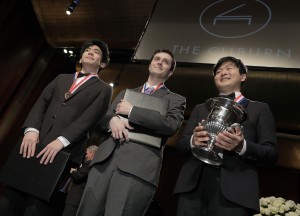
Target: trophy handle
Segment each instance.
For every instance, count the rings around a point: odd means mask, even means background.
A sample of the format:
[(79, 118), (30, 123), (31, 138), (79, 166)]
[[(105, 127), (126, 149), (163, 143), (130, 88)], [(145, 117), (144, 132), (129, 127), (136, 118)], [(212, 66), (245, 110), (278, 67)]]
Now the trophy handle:
[[(207, 146), (194, 146), (192, 149), (192, 154), (198, 159), (204, 162), (209, 164), (218, 166), (221, 165), (222, 161), (222, 159), (218, 154), (219, 150), (214, 146), (216, 136), (211, 134), (208, 134), (211, 140), (207, 141)], [(203, 121), (198, 123), (198, 125), (202, 126), (207, 130), (206, 126), (207, 120), (205, 120)]]
[(237, 123), (233, 123), (233, 124), (225, 130), (230, 131), (232, 131), (232, 129), (235, 133), (237, 128), (239, 131), (240, 132), (236, 134), (241, 135), (239, 134), (243, 133), (243, 126), (241, 124)]

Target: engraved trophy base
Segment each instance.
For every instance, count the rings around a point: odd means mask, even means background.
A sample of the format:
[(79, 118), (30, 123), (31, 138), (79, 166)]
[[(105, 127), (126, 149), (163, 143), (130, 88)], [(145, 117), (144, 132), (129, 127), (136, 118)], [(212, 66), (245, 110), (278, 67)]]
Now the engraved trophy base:
[(194, 147), (192, 150), (193, 155), (198, 159), (206, 163), (214, 166), (218, 166), (222, 164), (222, 158), (214, 151), (206, 147)]

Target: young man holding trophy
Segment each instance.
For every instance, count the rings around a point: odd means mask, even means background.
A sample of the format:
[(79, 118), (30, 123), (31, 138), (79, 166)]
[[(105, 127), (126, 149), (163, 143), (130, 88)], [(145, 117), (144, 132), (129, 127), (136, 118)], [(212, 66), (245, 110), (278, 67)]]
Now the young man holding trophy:
[[(278, 150), (275, 129), (275, 122), (269, 107), (267, 104), (246, 99), (241, 93), (241, 88), (247, 77), (247, 69), (241, 60), (229, 56), (221, 58), (213, 68), (214, 82), (220, 94), (218, 97), (210, 99), (205, 103), (197, 105), (192, 112), (189, 120), (181, 138), (177, 145), (178, 151), (186, 155), (186, 160), (179, 175), (174, 192), (178, 197), (178, 205), (177, 216), (249, 216), (259, 211), (259, 187), (257, 169), (257, 165), (273, 165), (277, 161), (278, 155)], [(237, 122), (227, 122), (231, 117), (233, 112), (236, 117)], [(225, 130), (213, 131), (212, 126), (215, 127), (224, 126)], [(210, 122), (209, 127), (207, 122)]]

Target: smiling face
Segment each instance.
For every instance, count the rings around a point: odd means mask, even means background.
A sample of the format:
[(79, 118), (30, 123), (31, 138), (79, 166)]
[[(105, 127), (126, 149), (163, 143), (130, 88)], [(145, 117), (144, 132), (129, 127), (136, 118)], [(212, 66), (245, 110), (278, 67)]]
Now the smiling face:
[(240, 74), (239, 68), (234, 64), (236, 63), (229, 61), (227, 61), (220, 65), (220, 66), (216, 71), (214, 78), (214, 81), (216, 86), (220, 93), (227, 94), (229, 94), (233, 92), (239, 92), (241, 88), (241, 83), (245, 81), (248, 75), (244, 74)]
[(90, 71), (92, 69), (90, 68), (97, 69), (97, 71), (99, 67), (104, 68), (106, 65), (106, 63), (102, 62), (102, 53), (101, 49), (97, 46), (96, 45), (92, 45), (85, 49), (85, 50), (83, 53), (79, 62), (82, 64), (83, 68), (88, 67)]
[(171, 55), (167, 53), (163, 52), (160, 52), (155, 54), (149, 66), (149, 68), (150, 76), (161, 79), (161, 80), (165, 80), (172, 75), (173, 71), (171, 71), (171, 68), (173, 59)]

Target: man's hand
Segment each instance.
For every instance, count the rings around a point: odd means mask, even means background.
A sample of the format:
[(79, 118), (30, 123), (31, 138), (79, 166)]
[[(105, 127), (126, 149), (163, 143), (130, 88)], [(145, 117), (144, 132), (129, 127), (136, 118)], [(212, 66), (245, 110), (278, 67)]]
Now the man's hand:
[(207, 146), (207, 141), (211, 140), (210, 139), (209, 135), (208, 137), (208, 132), (205, 130), (203, 126), (199, 125), (200, 126), (195, 127), (194, 131), (193, 136), (192, 144), (195, 146)]
[(119, 117), (115, 116), (110, 120), (109, 126), (110, 125), (111, 130), (113, 139), (117, 139), (121, 141), (119, 142), (123, 142), (125, 140), (127, 142), (129, 141), (128, 134), (127, 128), (128, 129), (134, 129), (134, 128), (130, 126), (128, 122), (126, 122), (122, 121)]
[(28, 158), (33, 157), (35, 153), (36, 145), (39, 141), (39, 133), (34, 131), (28, 131), (24, 136), (21, 144), (19, 153), (22, 154), (23, 154), (24, 159), (26, 157)]
[(42, 156), (41, 161), (40, 159), (40, 164), (44, 164), (47, 165), (48, 163), (52, 163), (55, 157), (60, 150), (63, 149), (64, 146), (63, 145), (59, 140), (54, 140), (54, 141), (48, 144), (37, 156), (37, 158), (38, 158)]
[(71, 168), (70, 173), (77, 171), (77, 168)]
[(128, 116), (130, 112), (133, 107), (129, 102), (122, 99), (120, 103), (117, 105), (116, 110), (116, 114), (128, 115), (126, 116)]
[(216, 141), (215, 145), (220, 148), (229, 151), (234, 151), (239, 152), (242, 150), (244, 142), (244, 137), (242, 131), (240, 127), (235, 127), (227, 131), (224, 131), (220, 133), (216, 136)]

